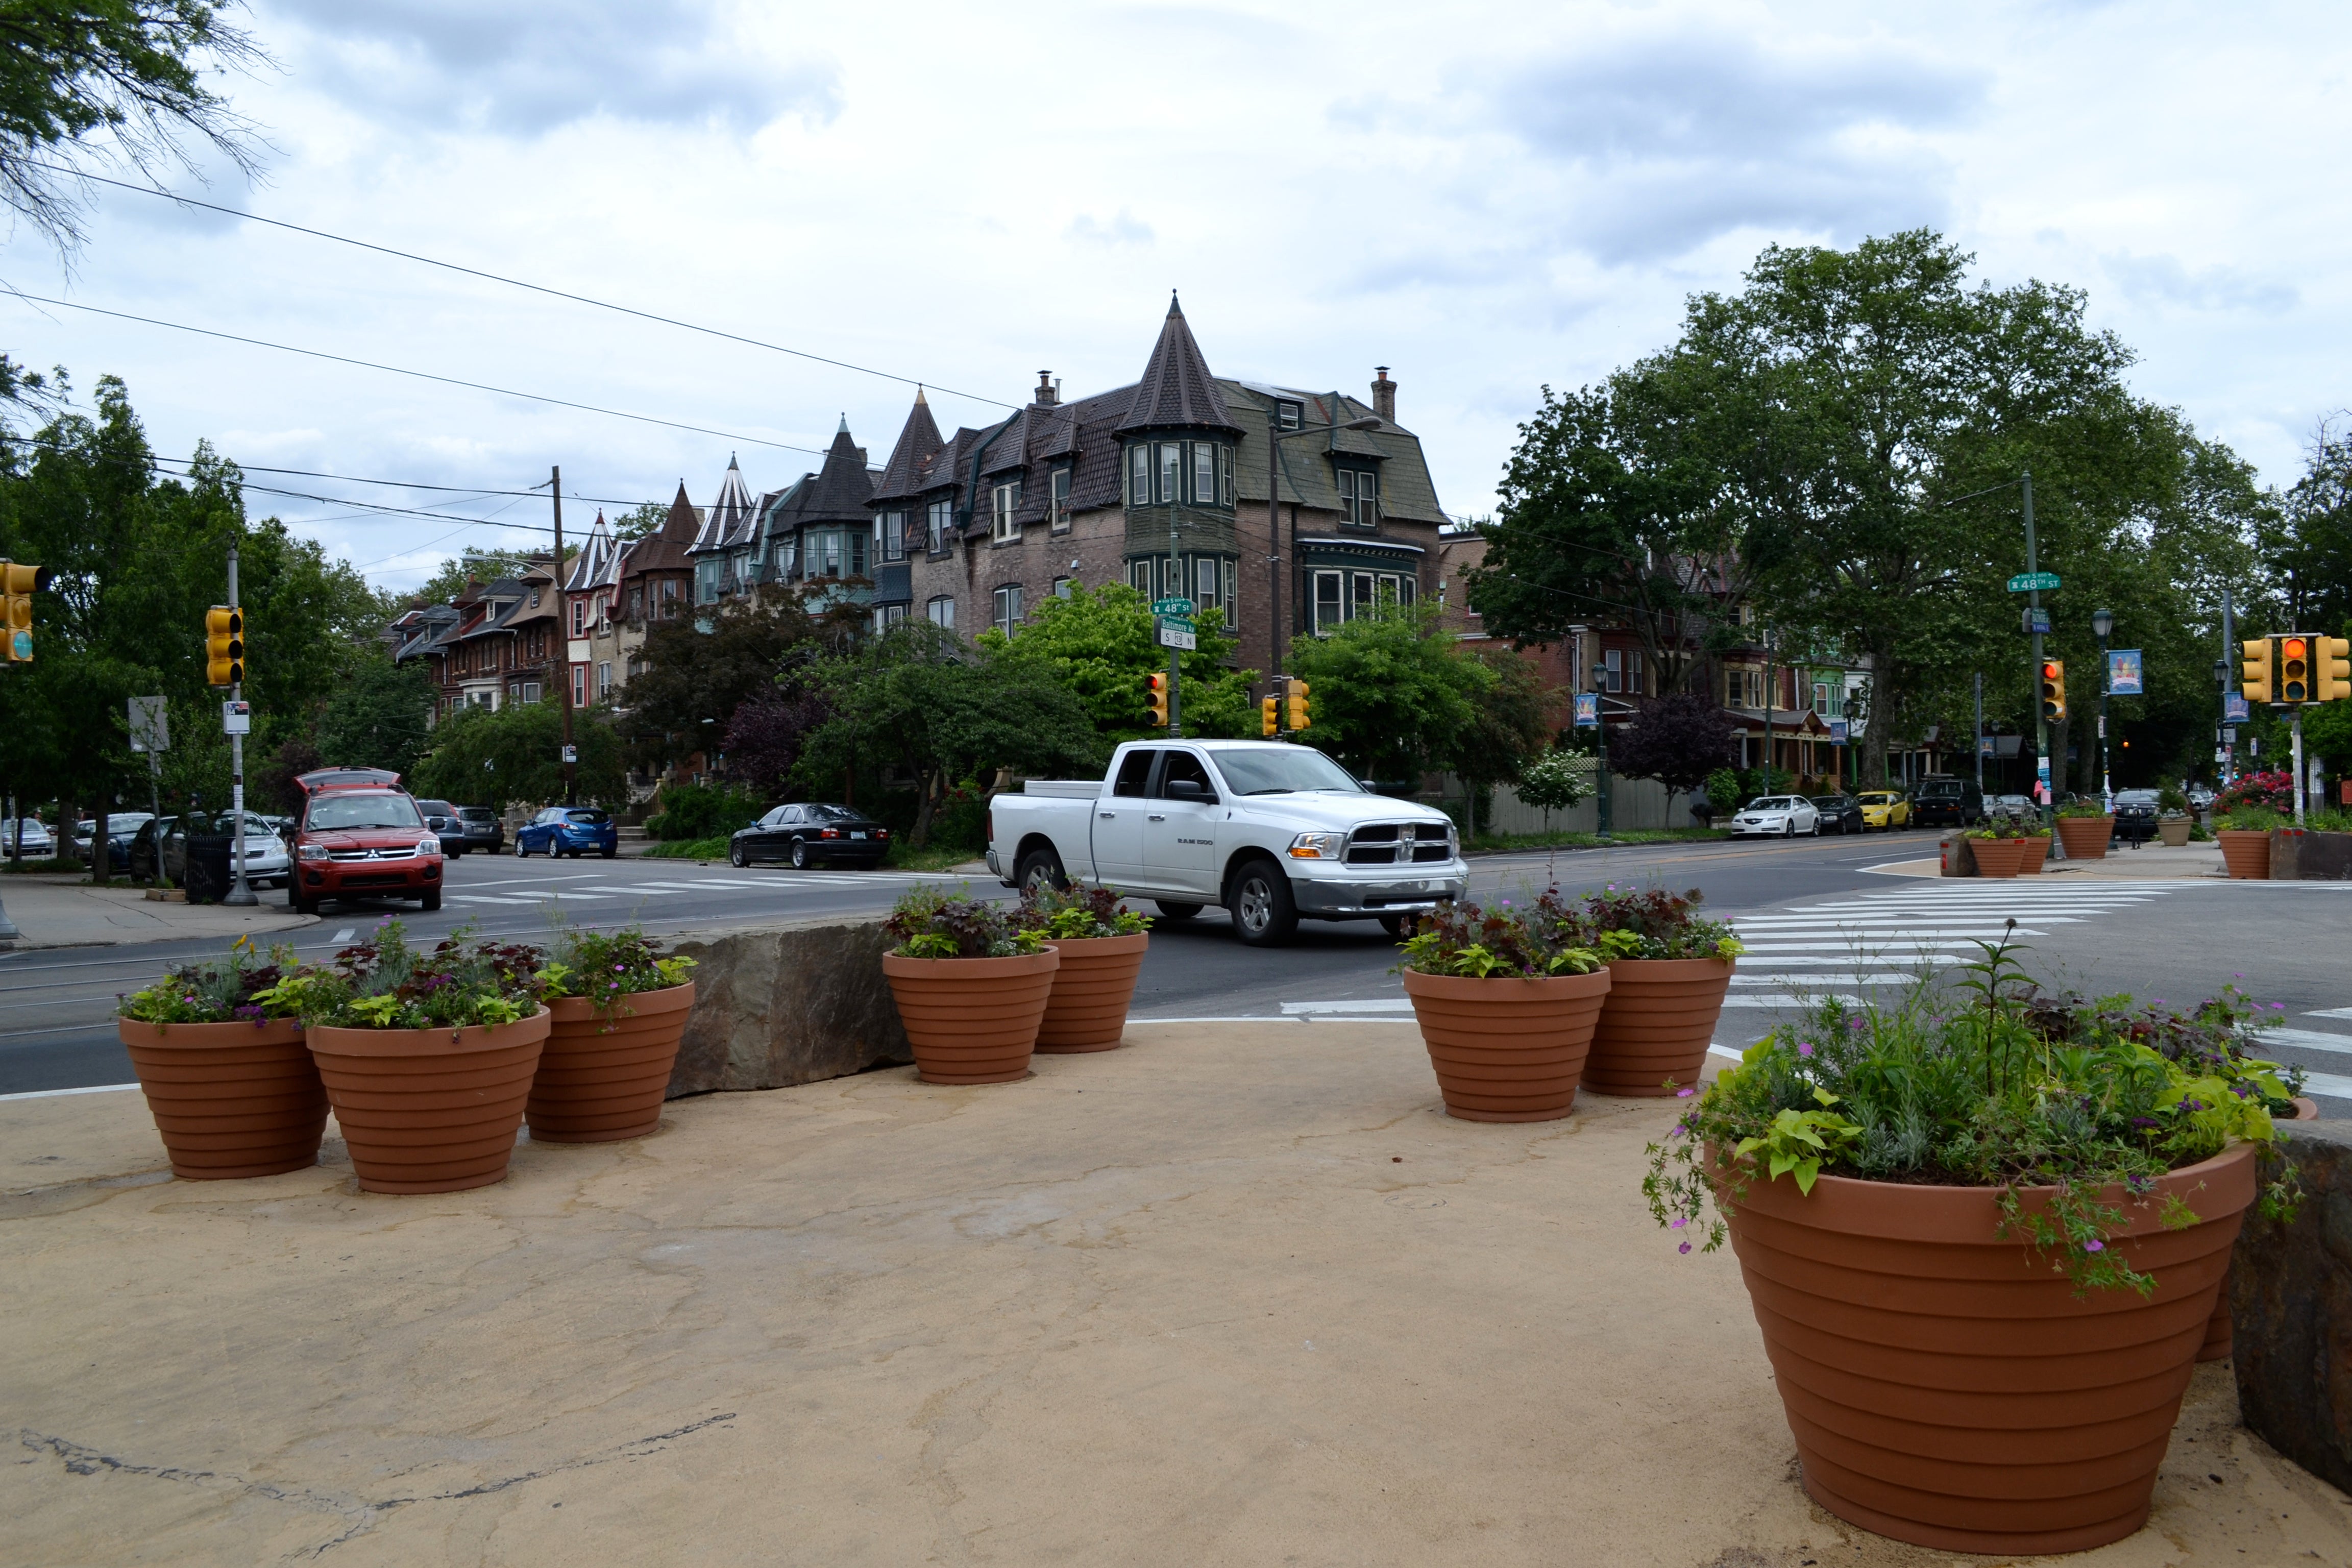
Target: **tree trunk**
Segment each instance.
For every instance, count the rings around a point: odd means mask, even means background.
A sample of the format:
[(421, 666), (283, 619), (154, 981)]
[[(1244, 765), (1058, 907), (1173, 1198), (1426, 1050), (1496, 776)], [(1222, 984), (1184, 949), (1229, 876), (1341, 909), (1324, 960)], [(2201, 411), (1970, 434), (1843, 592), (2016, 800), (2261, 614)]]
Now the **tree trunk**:
[(930, 826), (934, 814), (935, 792), (939, 775), (918, 770), (919, 792), (918, 816), (910, 832), (911, 847), (920, 849), (928, 847)]
[(110, 858), (108, 836), (108, 809), (102, 798), (93, 812), (94, 826), (91, 846), (91, 868), (93, 884), (103, 886), (110, 881)]

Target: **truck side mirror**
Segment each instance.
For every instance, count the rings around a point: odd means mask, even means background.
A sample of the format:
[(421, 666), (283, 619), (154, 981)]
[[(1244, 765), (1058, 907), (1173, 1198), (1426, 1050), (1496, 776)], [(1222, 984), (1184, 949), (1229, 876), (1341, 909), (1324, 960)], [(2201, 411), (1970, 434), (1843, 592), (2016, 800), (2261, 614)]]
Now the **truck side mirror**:
[(1214, 798), (1200, 782), (1190, 780), (1172, 780), (1168, 783), (1166, 788), (1169, 798), (1205, 803), (1213, 802)]

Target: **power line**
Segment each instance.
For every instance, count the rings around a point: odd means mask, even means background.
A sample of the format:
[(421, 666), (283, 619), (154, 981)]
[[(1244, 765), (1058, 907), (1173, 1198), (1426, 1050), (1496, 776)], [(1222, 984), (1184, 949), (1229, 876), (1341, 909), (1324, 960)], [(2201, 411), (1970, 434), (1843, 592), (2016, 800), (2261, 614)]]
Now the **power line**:
[[(530, 499), (545, 495), (545, 483), (527, 489), (506, 489), (375, 479), (319, 471), (270, 467), (232, 461), (240, 472), (275, 474), (308, 478), (324, 478), (347, 482), (411, 489), (421, 489), (478, 496), (495, 496)], [(667, 506), (667, 502), (567, 495), (566, 500), (594, 505), (634, 507), (647, 505)], [(185, 468), (192, 466), (184, 459), (157, 457), (152, 461), (172, 463)]]
[(524, 392), (271, 342), (68, 301), (31, 295), (10, 288), (5, 292), (29, 302), (56, 306), (217, 339), (472, 389), (695, 433), (710, 435), (742, 443), (824, 456), (822, 450), (758, 437)]
[(1019, 405), (821, 355), (761, 341), (742, 335), (402, 250), (197, 200), (191, 197), (58, 165), (26, 160), (28, 166), (43, 168), (151, 196), (402, 258), (469, 276), (766, 350), (1008, 409), (1017, 409)]

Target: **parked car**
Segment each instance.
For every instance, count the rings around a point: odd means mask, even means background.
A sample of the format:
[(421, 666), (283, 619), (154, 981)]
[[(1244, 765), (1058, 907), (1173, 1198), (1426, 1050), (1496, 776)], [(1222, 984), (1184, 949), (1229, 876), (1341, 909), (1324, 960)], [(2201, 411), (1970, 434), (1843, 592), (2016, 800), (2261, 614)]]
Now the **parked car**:
[(1977, 781), (1954, 775), (1931, 775), (1918, 781), (1911, 794), (1911, 817), (1922, 826), (1973, 826), (1986, 817), (1986, 800)]
[(444, 857), (459, 858), (469, 846), (468, 837), (457, 807), (446, 801), (423, 798), (416, 803), (426, 825), (439, 837)]
[(402, 790), (371, 783), (341, 784), (329, 782), (312, 788), (293, 837), (293, 877), (289, 885), (289, 907), (300, 913), (312, 913), (324, 900), (356, 898), (416, 899), (427, 912), (441, 907), (444, 863), (438, 837), (427, 829), (413, 798)]
[(1990, 798), (1988, 804), (1989, 816), (2020, 819), (2038, 815), (2038, 806), (2030, 795), (2019, 794), (2002, 794)]
[[(54, 855), (55, 844), (46, 826), (37, 819), (26, 817), (21, 820), (21, 852), (25, 857), (48, 858)], [(0, 856), (17, 853), (18, 819), (0, 819)]]
[(2189, 785), (2184, 792), (2193, 810), (2200, 813), (2210, 809), (2216, 798), (2216, 792), (2210, 787), (2202, 784)]
[(1898, 790), (1865, 792), (1857, 797), (1863, 815), (1864, 831), (1874, 826), (1883, 831), (1908, 827), (1911, 824), (1911, 809), (1908, 798)]
[(515, 847), (518, 857), (527, 857), (535, 852), (576, 858), (593, 849), (607, 859), (617, 856), (617, 826), (609, 813), (595, 807), (550, 806), (516, 832)]
[(1758, 796), (1734, 815), (1728, 828), (1734, 838), (1753, 836), (1791, 837), (1820, 834), (1821, 814), (1813, 803), (1801, 795)]
[(1291, 940), (1300, 917), (1334, 921), (1377, 919), (1394, 933), (1442, 900), (1461, 898), (1468, 876), (1452, 821), (1427, 806), (1373, 794), (1320, 751), (1267, 741), (1128, 742), (1116, 750), (1103, 781), (1030, 781), (1024, 793), (997, 795), (990, 803), (987, 858), (991, 870), (1009, 887), (1044, 882), (1108, 886), (1151, 899), (1168, 920), (1188, 920), (1211, 904), (1227, 909), (1243, 942), (1273, 946)]
[(2128, 843), (2144, 843), (2155, 837), (2159, 812), (2158, 791), (2138, 789), (2116, 792), (2113, 802), (2114, 835), (2116, 839)]
[(503, 823), (498, 813), (483, 806), (463, 806), (457, 812), (464, 827), (466, 848), (494, 854), (501, 853), (505, 847), (505, 832)]
[(1858, 833), (1864, 831), (1866, 824), (1862, 805), (1853, 795), (1829, 794), (1811, 798), (1819, 816), (1817, 832)]
[(731, 835), (729, 854), (730, 864), (740, 868), (761, 861), (787, 860), (797, 869), (814, 864), (846, 864), (871, 869), (886, 857), (889, 843), (889, 829), (851, 806), (828, 803), (804, 803), (777, 806), (754, 824)]

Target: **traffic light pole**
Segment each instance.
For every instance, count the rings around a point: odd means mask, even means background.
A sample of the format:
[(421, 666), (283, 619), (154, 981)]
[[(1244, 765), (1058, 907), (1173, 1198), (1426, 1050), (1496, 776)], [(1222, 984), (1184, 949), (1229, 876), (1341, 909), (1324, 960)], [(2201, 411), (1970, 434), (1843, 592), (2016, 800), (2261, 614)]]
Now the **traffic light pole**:
[[(1167, 650), (1169, 662), (1168, 712), (1170, 739), (1181, 738), (1181, 649), (1171, 642)], [(1171, 548), (1168, 574), (1171, 580), (1181, 583), (1183, 578), (1177, 519), (1171, 511)], [(1180, 596), (1171, 589), (1162, 597), (1174, 598)], [(1156, 628), (1160, 617), (1154, 616)]]
[(2303, 732), (2302, 706), (2295, 706), (2291, 711), (2292, 763), (2294, 773), (2294, 820), (2298, 827), (2304, 826), (2306, 814), (2306, 780)]
[[(247, 882), (245, 865), (245, 794), (243, 770), (243, 734), (232, 732), (229, 737), (232, 750), (231, 806), (233, 821), (231, 857), (231, 887), (222, 902), (234, 908), (257, 906), (258, 900)], [(232, 535), (227, 551), (227, 601), (231, 610), (240, 609), (236, 542)], [(242, 700), (241, 681), (230, 687), (230, 701)], [(110, 853), (100, 846), (100, 852)]]
[[(2037, 588), (2029, 592), (2030, 657), (2032, 679), (2029, 689), (2036, 693), (2037, 781), (2048, 781), (2053, 775), (2049, 753), (2050, 728), (2038, 697), (2043, 654), (2043, 635), (2040, 629), (2041, 591)], [(2021, 475), (2022, 511), (2028, 575), (2039, 573), (2031, 475), (2029, 468)], [(2044, 782), (2040, 793), (2039, 814), (2048, 821), (2054, 805), (2054, 788)]]

